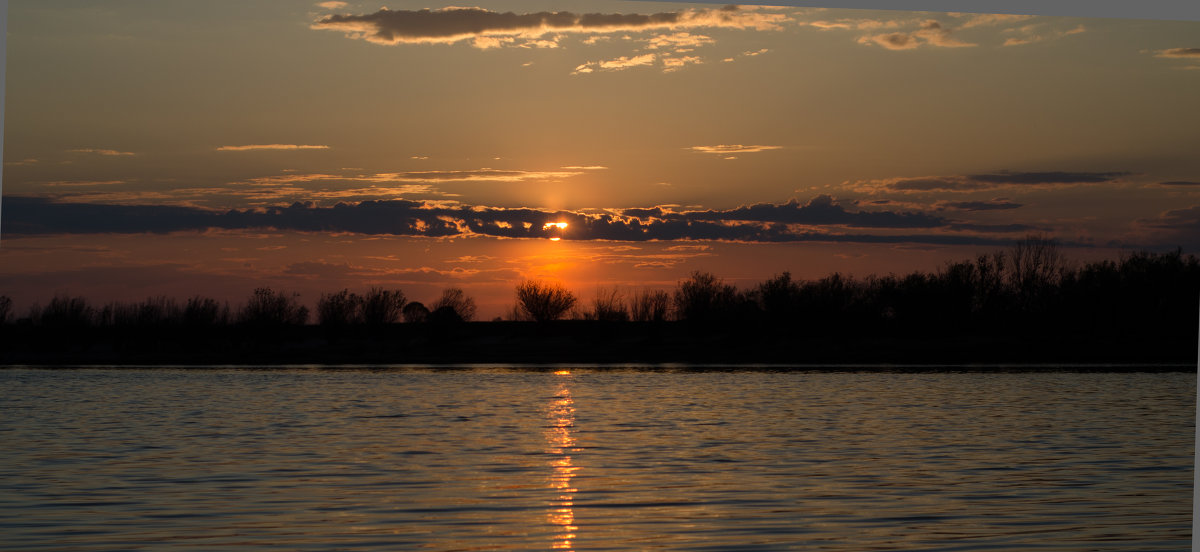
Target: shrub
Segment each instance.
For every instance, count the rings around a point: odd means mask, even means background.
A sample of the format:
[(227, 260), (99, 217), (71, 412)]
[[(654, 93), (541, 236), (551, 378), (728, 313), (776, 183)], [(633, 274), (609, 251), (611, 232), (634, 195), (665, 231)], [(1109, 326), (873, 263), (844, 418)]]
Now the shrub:
[(523, 282), (516, 287), (517, 305), (521, 312), (536, 321), (541, 322), (559, 319), (575, 305), (576, 299), (573, 294), (559, 284), (548, 284), (535, 280)]
[(463, 321), (469, 321), (473, 319), (476, 311), (476, 306), (474, 300), (466, 295), (460, 288), (449, 288), (444, 290), (441, 298), (430, 306), (431, 312), (435, 312), (444, 307), (449, 307)]
[(239, 321), (244, 324), (255, 326), (301, 325), (307, 322), (308, 315), (308, 309), (298, 303), (298, 294), (289, 294), (282, 292), (276, 292), (264, 287), (255, 289), (247, 304), (240, 312)]

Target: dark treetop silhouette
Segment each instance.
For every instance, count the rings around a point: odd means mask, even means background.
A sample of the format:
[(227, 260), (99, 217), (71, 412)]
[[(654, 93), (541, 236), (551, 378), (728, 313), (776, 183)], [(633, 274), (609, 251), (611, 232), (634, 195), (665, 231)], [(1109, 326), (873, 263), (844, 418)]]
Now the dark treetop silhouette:
[(936, 272), (854, 278), (835, 273), (813, 281), (798, 281), (785, 272), (743, 291), (709, 273), (696, 272), (668, 291), (603, 289), (581, 309), (575, 294), (558, 284), (529, 280), (516, 285), (516, 303), (507, 320), (467, 324), (475, 316), (475, 301), (459, 288), (446, 289), (430, 306), (407, 301), (403, 291), (374, 288), (361, 296), (347, 290), (321, 295), (316, 302), (316, 326), (308, 326), (309, 311), (295, 294), (259, 287), (238, 309), (203, 296), (180, 303), (165, 297), (93, 307), (84, 297), (58, 296), (17, 318), (9, 298), (0, 296), (0, 363), (110, 362), (114, 363), (443, 362), (764, 362), (797, 364), (863, 362), (917, 363), (960, 362), (1194, 362), (1200, 288), (1200, 261), (1179, 251), (1161, 254), (1143, 252), (1075, 267), (1051, 240), (1031, 236), (1009, 249), (946, 265)]

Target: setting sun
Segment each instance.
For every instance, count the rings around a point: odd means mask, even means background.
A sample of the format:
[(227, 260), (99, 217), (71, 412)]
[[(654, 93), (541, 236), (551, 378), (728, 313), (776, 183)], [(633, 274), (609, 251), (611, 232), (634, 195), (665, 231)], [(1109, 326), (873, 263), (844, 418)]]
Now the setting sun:
[[(554, 230), (558, 234), (562, 234), (560, 233), (568, 227), (568, 223), (564, 222), (552, 222), (544, 224), (543, 230)], [(550, 241), (561, 241), (561, 235), (554, 235), (550, 237)]]

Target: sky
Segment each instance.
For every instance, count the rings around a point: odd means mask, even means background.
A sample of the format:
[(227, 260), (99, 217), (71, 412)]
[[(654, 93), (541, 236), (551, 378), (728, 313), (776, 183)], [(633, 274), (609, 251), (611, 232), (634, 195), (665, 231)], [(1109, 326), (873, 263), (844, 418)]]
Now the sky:
[(1200, 23), (1184, 22), (642, 2), (485, 2), (478, 8), (425, 2), (180, 1), (14, 1), (10, 3), (0, 233), (0, 291), (22, 309), (60, 294), (82, 295), (96, 302), (204, 295), (238, 304), (260, 285), (295, 292), (310, 306), (321, 293), (388, 286), (428, 304), (446, 287), (461, 287), (479, 303), (480, 319), (508, 312), (518, 281), (540, 279), (562, 283), (587, 302), (599, 288), (670, 288), (694, 270), (709, 271), (745, 289), (785, 270), (800, 278), (934, 271), (948, 262), (998, 250), (1031, 233), (1055, 238), (1078, 263), (1141, 250), (1200, 252)]

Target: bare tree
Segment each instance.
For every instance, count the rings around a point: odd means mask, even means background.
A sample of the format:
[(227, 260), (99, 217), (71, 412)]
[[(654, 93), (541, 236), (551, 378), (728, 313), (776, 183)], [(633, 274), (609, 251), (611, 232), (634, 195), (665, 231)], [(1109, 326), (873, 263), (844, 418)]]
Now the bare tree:
[(596, 320), (616, 322), (624, 322), (630, 320), (629, 312), (623, 301), (623, 297), (619, 289), (614, 287), (613, 289), (598, 288), (596, 297), (593, 301), (593, 310), (590, 317)]
[(298, 303), (298, 294), (288, 294), (284, 292), (277, 292), (265, 287), (255, 289), (247, 304), (240, 311), (239, 321), (246, 324), (263, 326), (278, 325), (303, 325), (308, 319), (308, 309)]
[(351, 292), (346, 288), (335, 294), (323, 294), (318, 298), (317, 309), (318, 323), (323, 326), (345, 326), (361, 322), (363, 318), (363, 301), (361, 297)]
[(6, 324), (12, 311), (12, 299), (6, 296), (0, 296), (0, 324)]
[(183, 311), (183, 321), (185, 325), (192, 327), (198, 327), (222, 325), (228, 324), (230, 320), (229, 306), (226, 302), (223, 306), (214, 299), (200, 296), (194, 296), (188, 299)]
[(53, 298), (45, 308), (40, 308), (36, 306), (31, 309), (31, 318), (41, 325), (56, 327), (79, 327), (91, 325), (94, 321), (96, 310), (89, 306), (85, 298), (81, 297), (71, 297), (64, 295), (60, 295)]
[(666, 320), (670, 304), (670, 295), (664, 290), (644, 289), (633, 296), (630, 300), (631, 317), (634, 321), (643, 322), (660, 322)]
[(1009, 284), (1017, 291), (1034, 291), (1059, 282), (1067, 267), (1066, 259), (1058, 248), (1057, 242), (1047, 237), (1038, 235), (1031, 235), (1016, 243), (1007, 259)]
[(677, 314), (682, 320), (701, 321), (715, 321), (730, 314), (738, 300), (736, 287), (727, 284), (710, 273), (696, 271), (686, 280), (680, 282), (674, 296), (674, 302)]
[(529, 280), (521, 283), (516, 287), (517, 303), (520, 310), (534, 320), (540, 322), (555, 320), (561, 317), (575, 305), (576, 299), (574, 295), (559, 284), (549, 284), (536, 280)]
[(404, 294), (399, 290), (387, 290), (380, 288), (372, 288), (362, 300), (362, 318), (367, 324), (376, 326), (395, 323), (400, 320), (406, 300)]
[(431, 313), (445, 307), (451, 308), (462, 321), (469, 321), (473, 319), (476, 312), (476, 306), (474, 300), (465, 294), (462, 289), (456, 288), (449, 288), (444, 290), (440, 299), (431, 305), (430, 310)]

